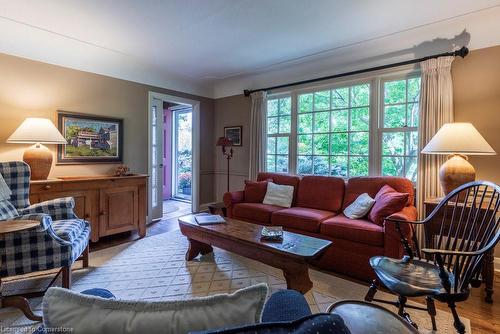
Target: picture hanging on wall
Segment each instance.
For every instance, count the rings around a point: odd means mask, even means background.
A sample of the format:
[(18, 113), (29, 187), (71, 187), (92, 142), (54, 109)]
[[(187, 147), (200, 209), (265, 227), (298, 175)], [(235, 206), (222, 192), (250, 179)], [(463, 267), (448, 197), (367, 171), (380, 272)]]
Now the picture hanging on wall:
[(58, 111), (58, 128), (68, 142), (66, 145), (58, 145), (57, 164), (84, 164), (107, 163), (118, 163), (122, 162), (123, 145), (123, 119), (106, 117), (62, 111)]
[(224, 127), (224, 136), (233, 142), (233, 146), (242, 146), (242, 126), (232, 126), (230, 127)]

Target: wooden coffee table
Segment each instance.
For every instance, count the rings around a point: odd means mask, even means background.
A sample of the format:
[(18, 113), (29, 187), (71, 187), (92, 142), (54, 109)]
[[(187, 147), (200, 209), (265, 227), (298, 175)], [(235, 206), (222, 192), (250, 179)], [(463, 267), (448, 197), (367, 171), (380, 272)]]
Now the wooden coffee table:
[(189, 247), (186, 254), (186, 261), (192, 260), (200, 254), (204, 255), (213, 252), (212, 246), (217, 247), (283, 270), (288, 288), (304, 293), (310, 290), (313, 285), (309, 277), (308, 268), (308, 261), (318, 256), (331, 245), (331, 241), (284, 231), (283, 240), (279, 242), (265, 241), (261, 240), (261, 234), (262, 226), (225, 217), (227, 224), (206, 225), (202, 226), (197, 224), (193, 215), (189, 215), (179, 218), (180, 231), (189, 239)]

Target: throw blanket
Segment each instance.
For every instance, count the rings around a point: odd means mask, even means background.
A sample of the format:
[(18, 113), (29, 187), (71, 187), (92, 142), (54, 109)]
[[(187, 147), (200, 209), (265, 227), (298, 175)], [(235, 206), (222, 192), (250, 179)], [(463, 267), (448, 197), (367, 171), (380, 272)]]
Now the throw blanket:
[(10, 197), (12, 193), (9, 187), (5, 181), (1, 173), (0, 175), (0, 201), (6, 200), (10, 200)]

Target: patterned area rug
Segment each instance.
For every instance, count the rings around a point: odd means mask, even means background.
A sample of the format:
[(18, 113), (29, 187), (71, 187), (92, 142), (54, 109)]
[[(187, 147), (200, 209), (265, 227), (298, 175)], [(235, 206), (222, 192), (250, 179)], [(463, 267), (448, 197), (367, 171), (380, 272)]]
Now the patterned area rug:
[[(95, 287), (107, 288), (119, 298), (125, 299), (162, 300), (184, 299), (192, 297), (231, 292), (250, 285), (263, 282), (267, 283), (271, 293), (279, 289), (287, 288), (282, 271), (219, 249), (212, 254), (200, 257), (190, 262), (183, 260), (188, 245), (186, 239), (178, 231), (151, 237), (99, 251), (90, 254), (91, 268), (73, 270), (73, 290), (80, 291)], [(309, 270), (314, 286), (305, 296), (313, 312), (325, 311), (332, 303), (345, 299), (363, 299), (368, 287), (328, 274), (314, 270)], [(23, 317), (19, 311), (12, 309), (1, 309), (0, 314), (0, 326), (4, 328), (9, 327), (11, 332), (29, 333), (28, 328), (38, 325)], [(44, 275), (8, 282), (4, 286), (4, 294), (9, 294), (37, 290), (46, 285), (52, 276)], [(438, 333), (454, 333), (453, 320), (450, 313), (437, 310)], [(413, 319), (419, 326), (422, 333), (430, 333), (431, 323), (426, 312), (409, 310)], [(36, 313), (41, 313), (41, 298), (33, 298), (29, 300)], [(394, 296), (379, 291), (377, 297), (393, 301)], [(470, 320), (462, 318), (469, 334), (470, 332)]]

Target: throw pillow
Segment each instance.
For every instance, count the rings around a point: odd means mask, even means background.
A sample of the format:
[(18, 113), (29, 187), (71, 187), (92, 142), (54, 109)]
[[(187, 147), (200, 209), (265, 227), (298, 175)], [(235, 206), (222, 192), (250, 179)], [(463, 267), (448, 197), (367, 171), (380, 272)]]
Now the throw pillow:
[(249, 203), (262, 203), (266, 194), (268, 182), (272, 182), (274, 180), (270, 179), (269, 180), (259, 181), (255, 181), (245, 180), (244, 197), (244, 202)]
[(268, 182), (267, 189), (263, 203), (266, 204), (289, 208), (291, 206), (293, 198), (294, 188), (293, 186), (285, 185), (279, 185), (272, 182)]
[(186, 333), (192, 331), (204, 331), (216, 328), (224, 328), (259, 323), (268, 288), (266, 284), (260, 284), (239, 290), (231, 294), (223, 294), (176, 301), (160, 301), (156, 302), (142, 301), (113, 300), (81, 294), (70, 290), (59, 288), (50, 288), (45, 294), (42, 304), (44, 327), (49, 328), (72, 328), (72, 333), (78, 334), (119, 333), (146, 333), (151, 334)]
[(400, 211), (405, 207), (409, 197), (409, 193), (400, 193), (388, 185), (384, 185), (375, 196), (375, 203), (372, 208), (369, 214), (369, 219), (374, 223), (378, 225), (382, 226), (384, 218), (389, 216)]
[(4, 179), (1, 173), (0, 174), (0, 201), (3, 200), (10, 200), (10, 199), (12, 192), (10, 188)]
[(354, 202), (344, 209), (343, 213), (347, 217), (351, 219), (358, 219), (364, 217), (370, 210), (376, 201), (367, 194), (368, 193), (364, 193), (357, 197), (357, 198)]

